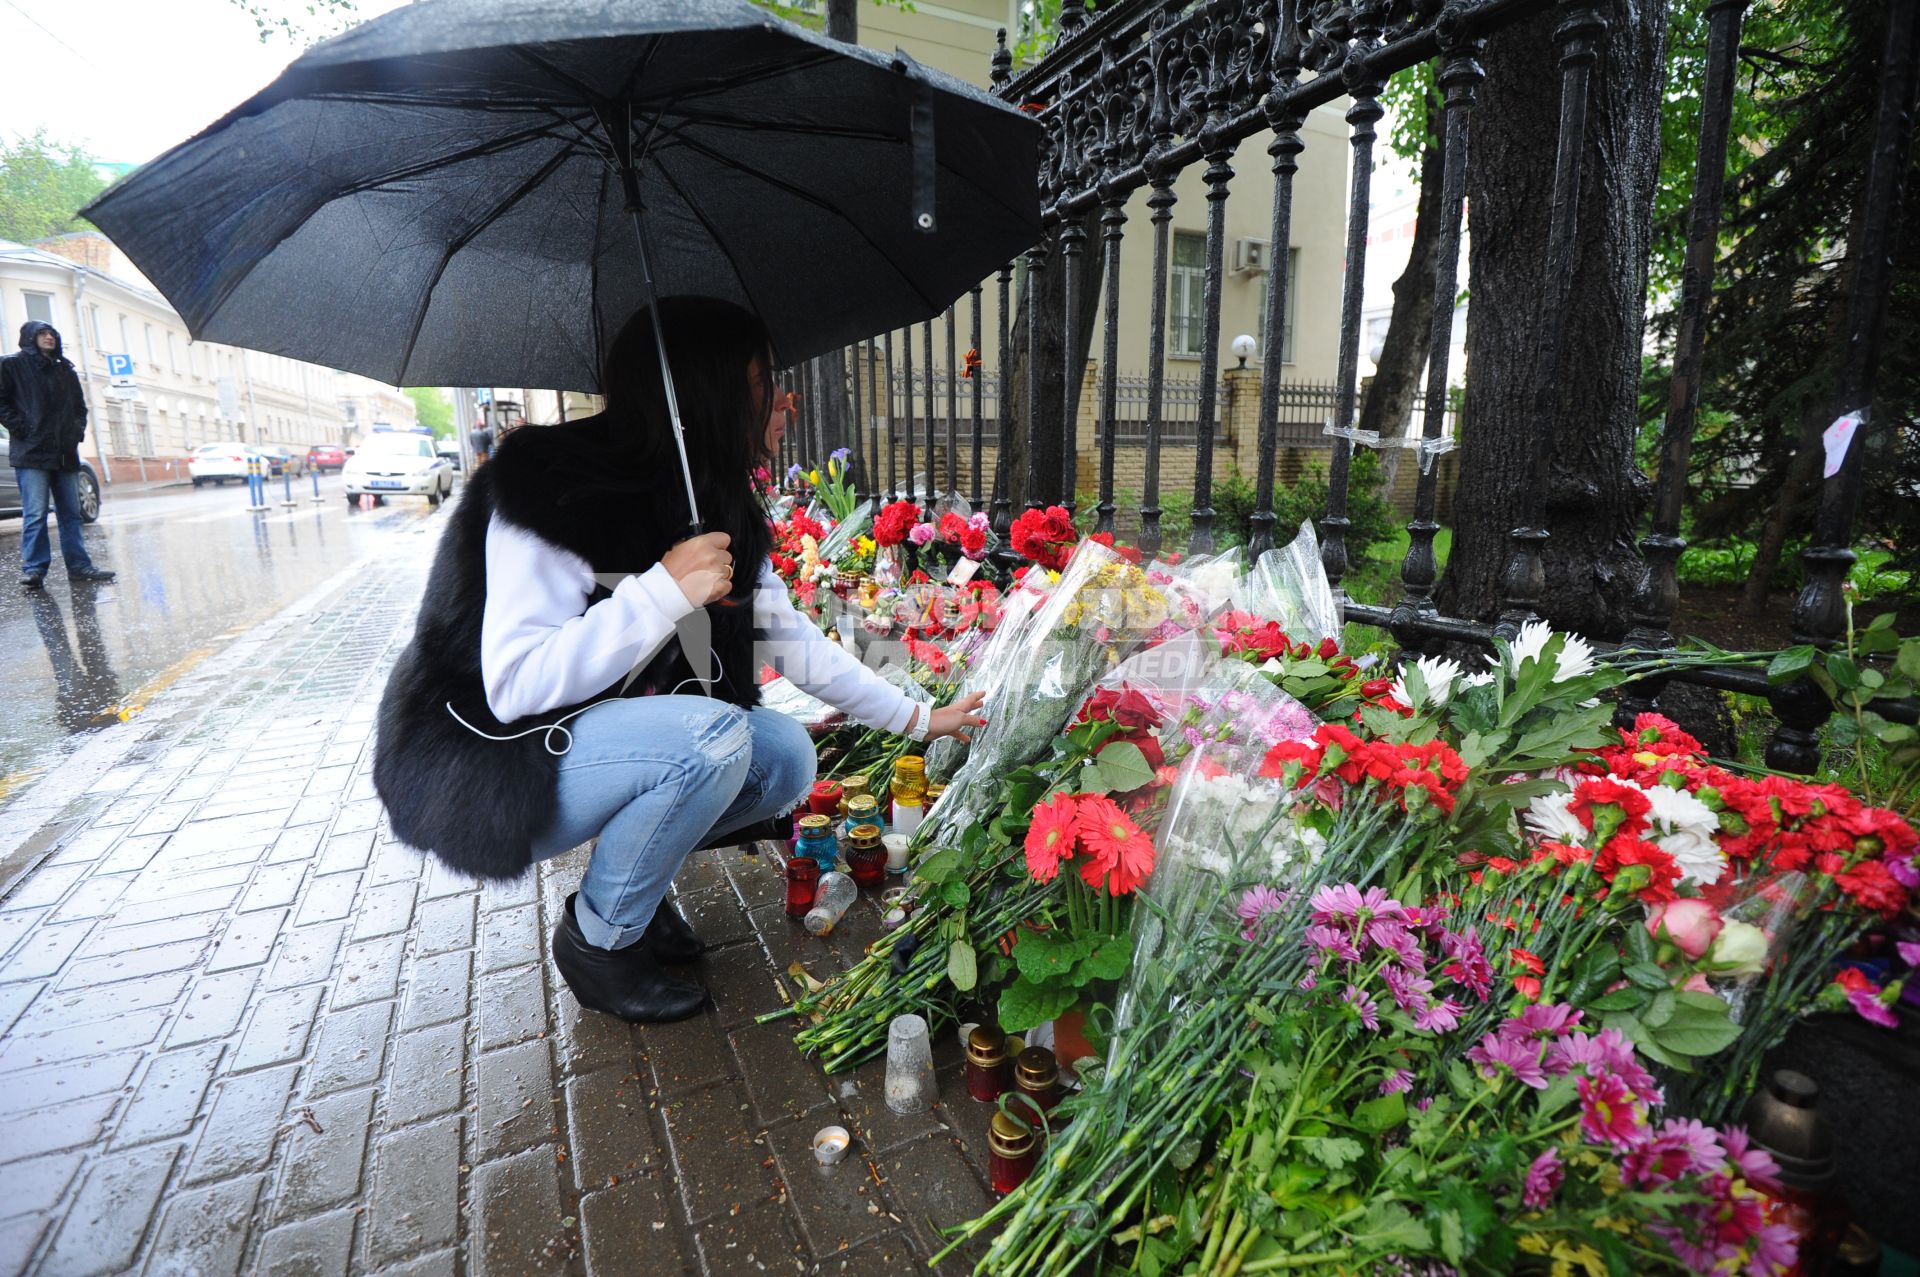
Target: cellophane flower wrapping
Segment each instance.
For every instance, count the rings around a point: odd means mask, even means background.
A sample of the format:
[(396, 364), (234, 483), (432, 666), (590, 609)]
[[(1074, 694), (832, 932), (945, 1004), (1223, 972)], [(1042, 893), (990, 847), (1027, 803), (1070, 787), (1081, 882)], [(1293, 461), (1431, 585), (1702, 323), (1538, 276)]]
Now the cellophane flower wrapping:
[(1279, 623), (1281, 629), (1294, 640), (1338, 639), (1342, 632), (1342, 615), (1320, 559), (1318, 542), (1311, 521), (1303, 521), (1293, 542), (1262, 554), (1246, 575), (1235, 595), (1235, 606)]
[(783, 674), (761, 684), (761, 705), (787, 715), (800, 723), (812, 734), (821, 734), (847, 721), (844, 712), (802, 690)]
[[(975, 692), (991, 692), (1012, 676), (1014, 652), (1023, 651), (1049, 593), (1043, 573), (1030, 584), (1024, 583), (1003, 598), (1001, 617), (982, 645), (960, 663), (963, 672), (956, 691), (955, 700)], [(932, 742), (926, 752), (926, 773), (930, 783), (948, 784), (969, 756), (969, 744), (951, 736)]]
[(868, 530), (872, 521), (872, 501), (863, 499), (849, 514), (847, 518), (838, 523), (819, 544), (818, 552), (821, 559), (831, 562), (838, 560), (853, 543), (854, 539)]
[(1148, 905), (1133, 912), (1133, 954), (1115, 1005), (1114, 1032), (1116, 1040), (1145, 1011), (1159, 1011), (1181, 996), (1179, 963), (1167, 959), (1187, 938), (1213, 931), (1221, 904), (1253, 885), (1285, 885), (1318, 860), (1321, 842), (1313, 828), (1290, 821), (1284, 812), (1295, 796), (1282, 780), (1258, 776), (1264, 753), (1280, 740), (1308, 740), (1317, 724), (1312, 712), (1241, 661), (1216, 663), (1200, 689), (1187, 699), (1186, 712), (1162, 730), (1163, 751), (1170, 758), (1185, 752), (1156, 840), (1159, 851), (1154, 874), (1139, 894)]
[(986, 816), (999, 794), (998, 778), (1038, 757), (1058, 734), (1099, 677), (1145, 641), (1146, 635), (1164, 618), (1165, 596), (1148, 585), (1144, 571), (1097, 543), (1082, 540), (1031, 625), (1008, 652), (1004, 674), (992, 687), (985, 708), (986, 726), (976, 732), (965, 764), (955, 773), (942, 800), (937, 821), (928, 821), (927, 841), (940, 840)]

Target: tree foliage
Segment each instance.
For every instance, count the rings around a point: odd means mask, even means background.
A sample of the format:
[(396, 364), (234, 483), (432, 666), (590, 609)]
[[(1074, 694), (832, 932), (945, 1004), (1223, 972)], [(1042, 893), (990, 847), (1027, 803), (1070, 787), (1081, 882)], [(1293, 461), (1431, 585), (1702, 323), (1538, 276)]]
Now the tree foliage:
[(55, 143), (43, 128), (0, 150), (0, 238), (28, 243), (47, 237), (87, 229), (92, 225), (77, 216), (77, 211), (107, 187), (107, 181), (97, 172), (94, 159), (79, 147)]
[(451, 436), (453, 429), (453, 412), (451, 403), (447, 400), (445, 391), (437, 388), (411, 387), (404, 392), (413, 402), (417, 411), (417, 423), (430, 429), (438, 436)]

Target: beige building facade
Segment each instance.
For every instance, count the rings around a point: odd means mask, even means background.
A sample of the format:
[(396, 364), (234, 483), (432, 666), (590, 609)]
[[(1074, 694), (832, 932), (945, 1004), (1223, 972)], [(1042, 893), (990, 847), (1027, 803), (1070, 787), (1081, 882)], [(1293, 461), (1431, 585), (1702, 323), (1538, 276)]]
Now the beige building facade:
[[(184, 321), (103, 235), (86, 231), (28, 246), (0, 240), (0, 329), (10, 340), (27, 320), (44, 320), (60, 331), (66, 353), (81, 374), (89, 408), (89, 431), (82, 452), (108, 483), (183, 477), (187, 456), (201, 444), (228, 441), (273, 445), (295, 453), (319, 443), (353, 444), (379, 422), (403, 430), (415, 423), (417, 411), (407, 395), (370, 379), (278, 356), (191, 339)], [(110, 383), (108, 354), (129, 355), (136, 396), (122, 397)]]

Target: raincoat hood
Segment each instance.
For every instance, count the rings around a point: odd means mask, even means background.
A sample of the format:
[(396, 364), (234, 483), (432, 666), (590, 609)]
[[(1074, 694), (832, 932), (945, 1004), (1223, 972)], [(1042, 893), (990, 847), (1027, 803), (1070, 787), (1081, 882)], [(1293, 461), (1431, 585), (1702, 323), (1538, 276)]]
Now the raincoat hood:
[(18, 344), (21, 350), (38, 352), (37, 337), (42, 330), (50, 332), (55, 336), (56, 345), (52, 356), (57, 359), (64, 359), (63, 344), (57, 330), (44, 321), (30, 320), (21, 325)]

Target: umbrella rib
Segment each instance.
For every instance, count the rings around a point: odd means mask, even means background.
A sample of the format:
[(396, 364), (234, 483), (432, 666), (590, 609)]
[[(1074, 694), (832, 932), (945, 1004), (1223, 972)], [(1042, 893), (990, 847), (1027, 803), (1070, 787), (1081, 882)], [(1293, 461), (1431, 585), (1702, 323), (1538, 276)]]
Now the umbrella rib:
[(602, 215), (605, 203), (608, 177), (613, 170), (603, 166), (600, 175), (599, 186), (593, 206), (594, 228), (587, 261), (590, 284), (590, 321), (592, 330), (594, 371), (598, 383), (599, 365), (605, 362), (605, 350), (599, 303), (599, 275), (597, 261), (602, 229)]
[(697, 141), (682, 136), (680, 144), (696, 151), (722, 165), (737, 169), (824, 211), (843, 222), (883, 260), (890, 266), (925, 305), (934, 310), (941, 310), (941, 305), (932, 300), (903, 268), (869, 236), (864, 229), (844, 212), (809, 192), (746, 163), (721, 155)]
[(569, 147), (557, 154), (532, 174), (482, 217), (467, 231), (451, 240), (427, 284), (409, 336), (402, 348), (401, 372), (404, 377), (426, 317), (431, 308), (433, 294), (453, 257), (482, 232), (495, 222), (576, 153)]

